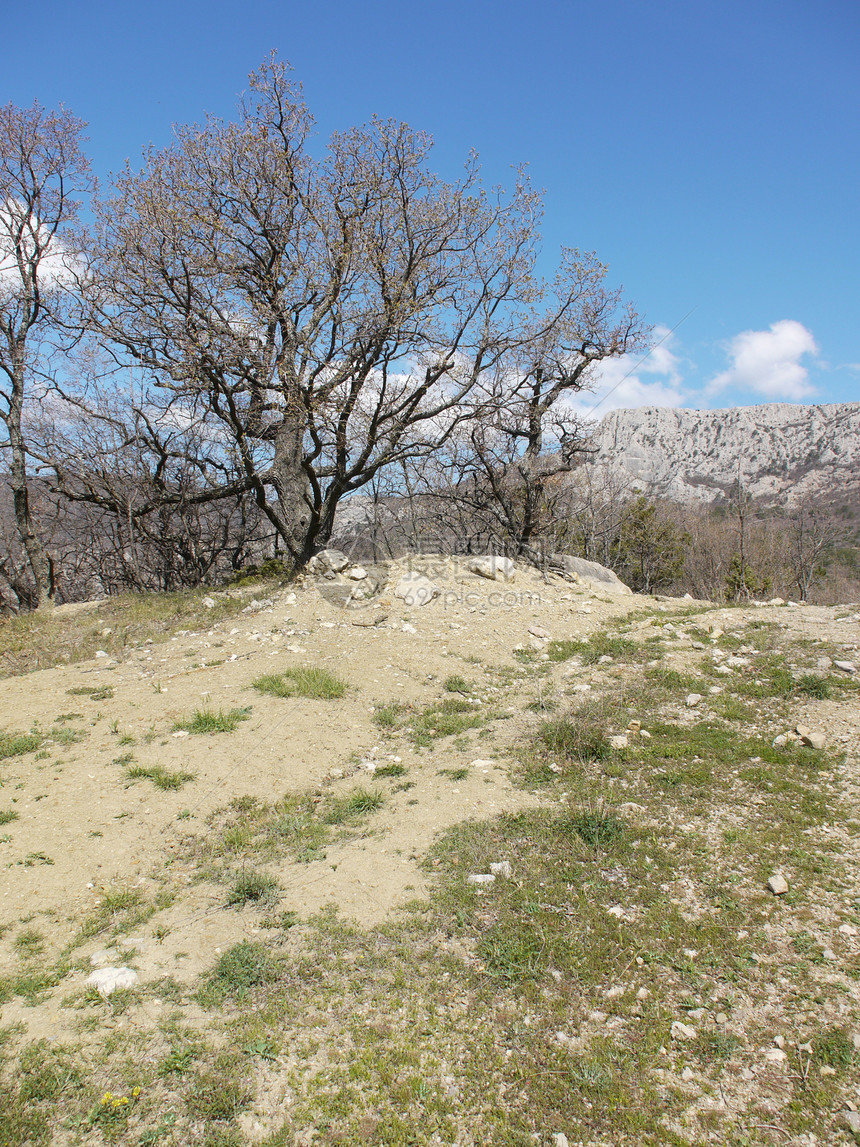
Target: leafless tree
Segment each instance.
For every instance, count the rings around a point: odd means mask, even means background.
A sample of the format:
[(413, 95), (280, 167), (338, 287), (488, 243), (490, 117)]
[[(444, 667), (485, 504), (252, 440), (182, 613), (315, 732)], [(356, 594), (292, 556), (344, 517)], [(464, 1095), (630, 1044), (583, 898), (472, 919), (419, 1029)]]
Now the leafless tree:
[[(514, 420), (498, 427), (505, 436), (538, 408), (542, 419), (560, 390), (579, 380), (594, 354), (620, 353), (624, 339), (608, 319), (615, 296), (592, 293), (594, 263), (568, 252), (553, 283), (536, 276), (540, 200), (522, 177), (509, 197), (482, 189), (474, 156), (458, 183), (445, 182), (428, 170), (430, 139), (400, 123), (377, 120), (333, 136), (321, 159), (307, 150), (312, 118), (285, 68), (273, 60), (252, 76), (237, 122), (178, 128), (173, 147), (147, 153), (142, 172), (125, 171), (110, 198), (99, 204), (88, 281), (92, 324), (122, 364), (138, 363), (153, 383), (147, 404), (200, 423), (213, 460), (228, 443), (237, 471), (216, 481), (212, 465), (197, 498), (249, 491), (278, 534), (294, 568), (330, 539), (338, 504), (387, 469), (430, 456), (482, 408), (501, 401)], [(530, 428), (515, 452), (531, 455), (542, 449)], [(633, 343), (638, 320), (631, 313), (621, 323)], [(589, 307), (599, 326), (587, 330)]]
[(25, 419), (26, 409), (42, 372), (40, 363), (57, 317), (57, 300), (72, 269), (73, 253), (68, 244), (68, 231), (78, 213), (78, 196), (90, 189), (89, 164), (81, 148), (82, 122), (63, 109), (48, 112), (37, 103), (25, 110), (10, 104), (0, 108), (0, 417), (7, 436), (0, 446), (7, 451), (16, 525), (34, 580), (33, 604), (37, 605), (54, 594), (51, 561), (38, 531), (31, 504)]

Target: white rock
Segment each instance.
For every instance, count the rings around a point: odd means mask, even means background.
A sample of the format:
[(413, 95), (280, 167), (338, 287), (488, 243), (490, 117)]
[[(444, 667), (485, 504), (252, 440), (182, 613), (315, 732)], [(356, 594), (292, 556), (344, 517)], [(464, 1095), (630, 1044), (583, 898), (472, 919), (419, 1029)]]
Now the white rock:
[(841, 671), (849, 674), (853, 674), (857, 672), (857, 668), (854, 662), (843, 660), (834, 660), (833, 664), (835, 668), (839, 669)]
[(494, 767), (496, 762), (494, 760), (486, 759), (476, 759), (468, 763), (470, 768), (480, 768), (484, 769)]
[(424, 606), (440, 595), (441, 591), (439, 587), (423, 575), (412, 570), (402, 576), (394, 590), (395, 597), (402, 599), (407, 606), (414, 607)]
[(687, 695), (685, 702), (686, 706), (692, 708), (698, 706), (702, 699), (702, 695), (695, 693), (691, 693)]
[(511, 559), (500, 555), (488, 555), (483, 557), (473, 558), (466, 563), (468, 571), (487, 579), (508, 581), (513, 580), (515, 573), (515, 564)]
[(847, 1110), (840, 1113), (839, 1120), (841, 1126), (855, 1136), (860, 1136), (860, 1113), (852, 1110)]
[(95, 987), (101, 995), (107, 996), (120, 989), (125, 989), (133, 987), (140, 981), (137, 972), (127, 967), (105, 967), (92, 972), (86, 982), (88, 986)]
[(102, 659), (109, 658), (110, 655), (104, 650), (97, 650), (95, 653), (95, 658)]
[(467, 877), (467, 884), (481, 886), (494, 884), (496, 877), (493, 873), (488, 873), (486, 874), (472, 874)]
[(733, 674), (733, 670), (726, 664), (722, 664), (715, 667), (715, 673), (724, 676), (728, 676)]
[(858, 929), (854, 926), (847, 923), (841, 924), (838, 930), (840, 933), (849, 937), (856, 937), (858, 934)]
[(530, 635), (541, 641), (548, 641), (550, 638), (550, 633), (544, 628), (538, 625), (529, 626), (528, 632)]
[(202, 599), (202, 604), (206, 609), (210, 609), (214, 608), (216, 604), (215, 600), (211, 597), (207, 596)]
[(491, 874), (497, 876), (508, 878), (512, 877), (512, 868), (510, 862), (506, 860), (498, 862), (492, 862), (489, 866)]
[(784, 1063), (788, 1058), (787, 1052), (780, 1048), (775, 1047), (773, 1048), (769, 1048), (764, 1051), (764, 1058), (770, 1062), (777, 1063)]
[(566, 1135), (562, 1132), (556, 1132), (553, 1137), (554, 1147), (569, 1147), (569, 1141)]
[(409, 623), (403, 623), (401, 627), (402, 632), (413, 634), (417, 634), (418, 630), (413, 626)]
[(615, 749), (620, 750), (628, 747), (628, 738), (626, 734), (618, 734), (610, 736), (609, 741), (612, 748)]
[(803, 744), (816, 750), (821, 750), (826, 746), (827, 740), (826, 735), (821, 732), (810, 732), (800, 736)]
[(297, 604), (297, 597), (295, 592), (288, 592), (282, 599), (282, 604), (287, 605), (293, 605)]
[(691, 1082), (694, 1078), (694, 1073), (691, 1068), (687, 1067), (681, 1072), (681, 1077), (682, 1081), (687, 1082)]
[(679, 1021), (674, 1021), (671, 1026), (670, 1033), (673, 1039), (681, 1041), (687, 1041), (694, 1040), (697, 1036), (697, 1030), (692, 1026)]
[(367, 570), (360, 566), (355, 566), (346, 570), (346, 577), (352, 580), (357, 581), (365, 580), (368, 576)]
[(835, 952), (831, 948), (827, 947), (822, 950), (822, 958), (830, 962), (835, 962), (838, 958)]
[(789, 890), (789, 885), (785, 878), (780, 873), (775, 873), (767, 880), (767, 886), (774, 895), (779, 896), (785, 895)]

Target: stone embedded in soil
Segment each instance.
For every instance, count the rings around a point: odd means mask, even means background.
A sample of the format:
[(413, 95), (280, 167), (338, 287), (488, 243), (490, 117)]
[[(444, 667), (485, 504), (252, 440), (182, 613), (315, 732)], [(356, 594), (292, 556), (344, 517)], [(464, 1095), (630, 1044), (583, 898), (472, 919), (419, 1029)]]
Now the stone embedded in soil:
[(490, 864), (490, 874), (496, 876), (501, 876), (509, 879), (512, 875), (512, 868), (510, 862), (506, 860), (498, 862), (494, 862)]
[(696, 1028), (680, 1021), (674, 1021), (671, 1026), (671, 1037), (676, 1040), (683, 1041), (689, 1041), (697, 1038), (697, 1032)]
[(107, 996), (118, 990), (134, 987), (139, 981), (138, 973), (129, 967), (105, 967), (92, 972), (86, 982), (88, 986), (95, 987), (102, 996)]
[(440, 595), (441, 591), (439, 587), (422, 574), (413, 571), (403, 575), (394, 590), (394, 596), (403, 600), (406, 605), (411, 607), (424, 606)]
[(698, 706), (702, 699), (702, 695), (695, 693), (691, 693), (687, 695), (685, 702), (686, 706), (692, 708)]
[(833, 663), (834, 667), (845, 673), (852, 674), (857, 672), (856, 664), (853, 662), (842, 660), (835, 660)]
[(467, 884), (480, 886), (493, 884), (496, 878), (495, 874), (489, 873), (485, 874), (472, 874), (467, 877)]
[(515, 573), (515, 565), (511, 559), (500, 555), (489, 555), (484, 557), (472, 558), (467, 564), (468, 571), (486, 579), (508, 581), (513, 580)]
[(852, 1110), (847, 1110), (840, 1113), (839, 1118), (839, 1124), (855, 1136), (860, 1136), (860, 1113)]
[(815, 731), (811, 731), (801, 736), (801, 741), (806, 746), (817, 750), (821, 750), (826, 746), (827, 740), (825, 733)]
[(789, 886), (787, 881), (781, 874), (775, 873), (767, 880), (767, 886), (774, 895), (779, 896), (785, 895), (789, 890)]

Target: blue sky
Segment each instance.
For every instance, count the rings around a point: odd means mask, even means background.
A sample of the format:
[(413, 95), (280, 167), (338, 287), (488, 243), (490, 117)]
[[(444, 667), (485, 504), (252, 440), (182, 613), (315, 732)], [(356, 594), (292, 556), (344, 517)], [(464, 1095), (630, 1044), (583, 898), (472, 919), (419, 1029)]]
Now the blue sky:
[(487, 184), (512, 183), (512, 167), (527, 162), (534, 184), (545, 189), (544, 255), (548, 274), (561, 243), (596, 251), (663, 340), (646, 361), (612, 364), (597, 413), (618, 405), (731, 406), (770, 401), (860, 401), (860, 231), (857, 226), (860, 179), (860, 5), (854, 0), (503, 0), (321, 2), (316, 5), (251, 0), (243, 6), (218, 0), (151, 0), (136, 6), (96, 0), (44, 0), (36, 9), (8, 5), (3, 19), (6, 56), (0, 78), (0, 103), (65, 105), (88, 122), (89, 150), (100, 178), (138, 158), (144, 145), (169, 143), (172, 123), (199, 120), (208, 112), (231, 117), (247, 76), (273, 48), (294, 66), (323, 139), (333, 130), (378, 115), (399, 118), (434, 134), (436, 168), (454, 178), (470, 148), (479, 151)]

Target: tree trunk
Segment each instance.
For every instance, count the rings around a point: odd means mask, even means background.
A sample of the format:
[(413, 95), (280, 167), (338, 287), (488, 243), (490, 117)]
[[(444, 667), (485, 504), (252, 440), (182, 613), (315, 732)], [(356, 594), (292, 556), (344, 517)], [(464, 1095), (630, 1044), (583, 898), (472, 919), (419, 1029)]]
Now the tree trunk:
[[(26, 451), (21, 426), (21, 417), (23, 394), (23, 381), (18, 378), (19, 371), (15, 370), (15, 384), (7, 422), (11, 455), (11, 485), (16, 525), (31, 568), (35, 584), (35, 606), (53, 605), (54, 587), (50, 560), (37, 534), (31, 510), (26, 469)], [(19, 373), (23, 376), (23, 365)]]
[(289, 555), (292, 570), (301, 569), (311, 558), (320, 530), (319, 514), (314, 510), (312, 494), (308, 477), (303, 464), (304, 450), (304, 420), (297, 417), (285, 417), (274, 438), (274, 457), (272, 467), (272, 478), (277, 497), (276, 512), (273, 521)]

